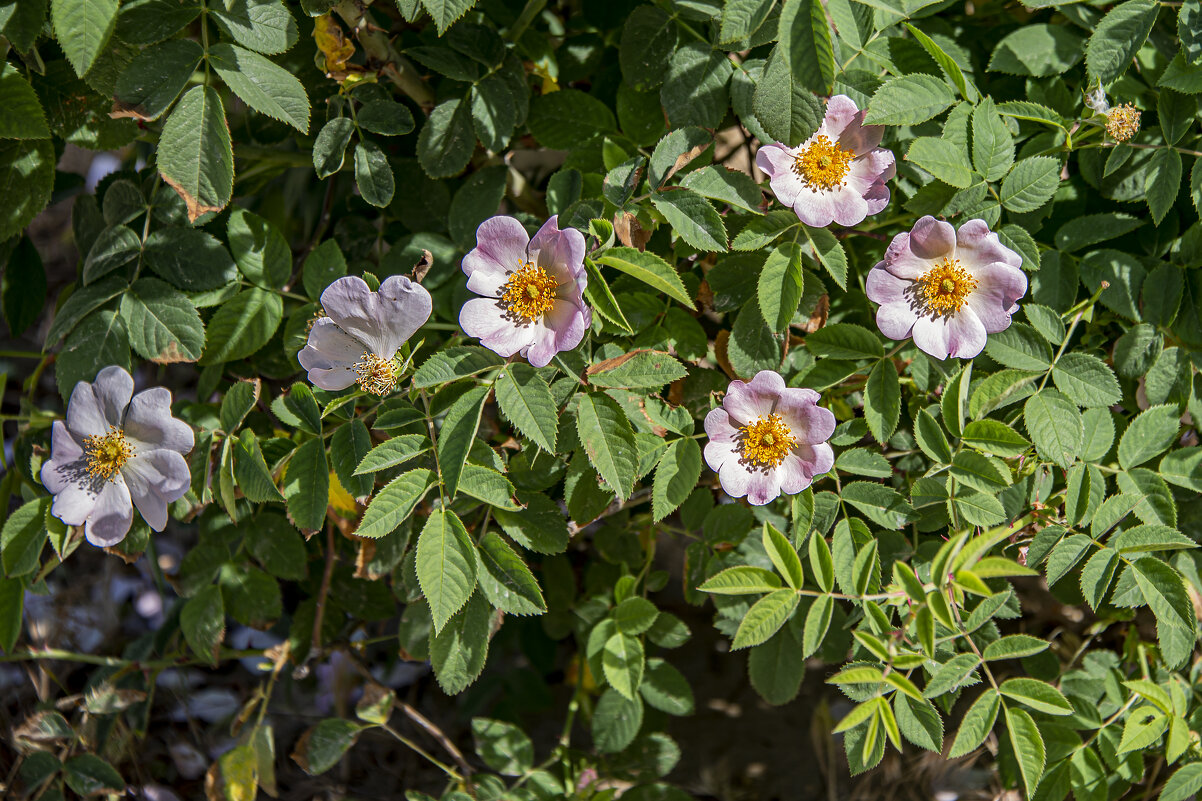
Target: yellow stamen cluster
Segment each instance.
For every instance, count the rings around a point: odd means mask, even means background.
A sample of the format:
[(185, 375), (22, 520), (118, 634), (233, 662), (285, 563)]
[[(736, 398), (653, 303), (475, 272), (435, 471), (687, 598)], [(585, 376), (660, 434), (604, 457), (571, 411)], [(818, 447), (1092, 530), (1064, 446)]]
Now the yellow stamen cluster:
[(382, 397), (391, 393), (395, 387), (397, 378), (394, 363), (390, 360), (372, 353), (364, 352), (362, 358), (354, 367), (358, 385), (363, 391)]
[(510, 315), (524, 322), (532, 322), (551, 310), (556, 299), (555, 294), (558, 287), (557, 281), (543, 269), (529, 262), (523, 262), (517, 271), (511, 274), (502, 289), (501, 299)]
[(977, 281), (960, 265), (958, 260), (945, 257), (935, 266), (917, 279), (918, 292), (927, 310), (937, 315), (949, 315), (958, 312), (977, 285)]
[(850, 170), (855, 155), (853, 151), (845, 149), (832, 142), (825, 135), (818, 135), (797, 154), (791, 167), (811, 189), (828, 191), (841, 186)]
[(759, 418), (740, 428), (736, 437), (743, 462), (755, 468), (770, 469), (777, 467), (799, 442), (779, 415), (774, 413)]
[(1106, 131), (1116, 142), (1124, 142), (1132, 138), (1139, 131), (1141, 114), (1132, 104), (1124, 104), (1110, 109), (1107, 113)]
[(322, 308), (319, 306), (311, 318), (307, 321), (306, 328), (306, 333), (310, 333), (316, 322), (327, 316)]
[(106, 434), (90, 436), (84, 439), (84, 448), (87, 472), (93, 477), (109, 481), (134, 454), (134, 449), (125, 438), (121, 429), (112, 429)]

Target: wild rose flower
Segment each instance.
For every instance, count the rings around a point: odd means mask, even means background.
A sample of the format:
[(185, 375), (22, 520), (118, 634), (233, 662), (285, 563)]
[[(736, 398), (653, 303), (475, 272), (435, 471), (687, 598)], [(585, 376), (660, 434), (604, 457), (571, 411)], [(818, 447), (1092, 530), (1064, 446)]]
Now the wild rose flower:
[(54, 497), (50, 513), (69, 526), (83, 525), (87, 541), (104, 548), (121, 542), (131, 528), (135, 506), (152, 529), (160, 532), (167, 523), (167, 505), (183, 496), (190, 486), (190, 472), (183, 455), (194, 448), (194, 433), (189, 425), (171, 416), (171, 392), (159, 386), (133, 395), (134, 384), (131, 375), (118, 365), (102, 369), (93, 383), (78, 382), (69, 400), (66, 420), (53, 423), (51, 458), (43, 464), (40, 474), (42, 483)]
[(796, 148), (777, 143), (761, 147), (756, 156), (756, 164), (769, 176), (771, 189), (781, 203), (792, 208), (802, 222), (811, 227), (824, 227), (834, 222), (842, 226), (856, 226), (868, 216), (882, 211), (889, 202), (890, 192), (886, 182), (895, 176), (894, 153), (879, 147), (884, 130), (882, 126), (862, 126), (864, 114), (848, 96), (837, 95), (830, 98), (823, 122), (811, 137)]
[(313, 322), (305, 348), (298, 353), (298, 361), (308, 372), (308, 381), (324, 390), (338, 391), (357, 383), (363, 391), (384, 397), (394, 390), (398, 376), (394, 359), (399, 349), (428, 319), (432, 311), (432, 298), (425, 288), (404, 276), (390, 276), (382, 282), (378, 292), (373, 292), (364, 280), (355, 276), (346, 276), (335, 281), (323, 291), (320, 300), (325, 315)]
[(814, 390), (787, 387), (783, 378), (775, 371), (760, 371), (749, 383), (734, 379), (729, 385), (721, 406), (710, 411), (704, 422), (709, 441), (704, 448), (705, 461), (718, 474), (723, 490), (734, 499), (746, 496), (752, 505), (765, 505), (783, 493), (791, 495), (801, 492), (812, 483), (813, 478), (830, 470), (834, 463), (834, 452), (827, 441), (835, 430), (836, 422), (832, 412), (817, 405), (820, 396)]
[(1027, 279), (1021, 268), (1021, 256), (1001, 243), (983, 220), (970, 220), (957, 230), (950, 224), (925, 215), (910, 232), (897, 235), (888, 246), (883, 260), (874, 266), (866, 280), (867, 297), (880, 305), (876, 317), (879, 329), (894, 341), (912, 337), (916, 346), (937, 359), (974, 357), (983, 350), (988, 334), (1006, 330), (1018, 308), (1016, 301), (1027, 292)]
[(506, 358), (520, 352), (535, 367), (547, 366), (556, 353), (576, 348), (591, 324), (591, 312), (582, 299), (587, 280), (583, 265), (585, 243), (583, 235), (574, 229), (559, 229), (556, 215), (549, 218), (531, 240), (517, 219), (500, 215), (484, 221), (477, 229), (477, 246), (461, 261), (468, 289), (480, 296), (464, 303), (458, 320), (465, 334), (480, 339), (482, 345)]

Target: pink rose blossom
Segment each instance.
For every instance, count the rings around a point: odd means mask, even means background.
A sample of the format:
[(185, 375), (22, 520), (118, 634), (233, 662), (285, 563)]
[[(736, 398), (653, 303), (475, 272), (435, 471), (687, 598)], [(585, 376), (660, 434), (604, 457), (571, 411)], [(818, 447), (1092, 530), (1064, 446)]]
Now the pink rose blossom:
[(386, 278), (375, 293), (363, 279), (356, 276), (345, 276), (331, 283), (321, 294), (321, 304), (326, 316), (317, 319), (311, 328), (305, 348), (298, 353), (298, 361), (307, 372), (310, 382), (325, 390), (338, 391), (357, 383), (364, 391), (383, 396), (391, 393), (395, 387), (397, 376), (394, 358), (401, 347), (428, 319), (432, 311), (432, 298), (427, 290), (407, 277), (393, 276)]
[(1028, 284), (1018, 253), (1003, 245), (982, 219), (970, 220), (957, 230), (949, 223), (926, 216), (917, 221), (911, 232), (898, 234), (889, 245), (883, 259), (870, 272), (866, 281), (866, 295), (880, 305), (876, 317), (879, 329), (894, 341), (912, 337), (917, 347), (937, 359), (972, 358), (983, 350), (988, 335), (1009, 328), (1012, 316), (1019, 308), (1016, 301), (1026, 293)]
[(752, 505), (765, 505), (782, 494), (794, 495), (809, 487), (815, 476), (828, 472), (834, 466), (834, 453), (827, 441), (835, 430), (836, 422), (832, 412), (817, 405), (820, 396), (814, 390), (787, 387), (783, 378), (775, 371), (760, 371), (750, 382), (735, 380), (730, 383), (721, 406), (712, 410), (703, 421), (709, 440), (704, 449), (705, 462), (718, 474), (723, 490), (734, 498), (746, 497)]
[(461, 309), (459, 323), (466, 335), (479, 338), (483, 346), (506, 358), (520, 352), (535, 367), (546, 366), (556, 354), (577, 347), (591, 324), (591, 312), (582, 299), (587, 280), (583, 264), (585, 243), (583, 235), (574, 229), (560, 229), (553, 215), (531, 239), (516, 218), (498, 215), (482, 223), (477, 230), (477, 246), (461, 261), (468, 289), (482, 297), (467, 301)]
[(824, 227), (834, 222), (842, 226), (856, 226), (869, 215), (879, 213), (889, 204), (890, 192), (886, 182), (895, 176), (894, 153), (879, 147), (884, 127), (862, 125), (864, 114), (848, 96), (837, 95), (830, 98), (823, 122), (811, 137), (794, 149), (778, 142), (759, 149), (755, 163), (769, 176), (771, 189), (781, 203), (792, 208), (802, 222), (811, 227)]

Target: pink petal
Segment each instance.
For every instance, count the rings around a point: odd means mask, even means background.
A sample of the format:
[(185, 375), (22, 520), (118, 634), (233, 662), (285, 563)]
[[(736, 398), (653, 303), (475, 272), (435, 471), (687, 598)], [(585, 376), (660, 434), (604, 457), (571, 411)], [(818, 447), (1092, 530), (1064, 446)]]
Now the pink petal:
[(997, 234), (990, 231), (988, 225), (984, 220), (974, 219), (963, 224), (957, 233), (957, 257), (966, 268), (972, 271), (981, 266), (996, 263), (1002, 263), (1017, 269), (1021, 268), (1022, 260), (1019, 254), (1002, 244)]
[(782, 392), (776, 410), (782, 417), (788, 427), (800, 443), (817, 443), (826, 441), (833, 435), (836, 425), (835, 415), (830, 410), (817, 405), (820, 396), (811, 389), (790, 388)]
[(324, 311), (339, 327), (366, 345), (373, 354), (389, 359), (393, 357), (399, 348), (428, 318), (432, 309), (432, 299), (424, 288), (402, 276), (391, 276), (382, 284), (379, 292), (372, 292), (364, 280), (356, 276), (346, 276), (336, 280), (322, 292), (321, 301)]
[(778, 143), (762, 147), (757, 151), (756, 164), (770, 177), (770, 186), (778, 201), (786, 206), (795, 206), (799, 195), (805, 188), (800, 176), (793, 170), (795, 152), (783, 145)]
[(714, 472), (720, 472), (729, 461), (737, 464), (740, 458), (735, 442), (726, 442), (711, 440), (706, 445), (703, 452), (707, 464)]
[(909, 249), (916, 257), (930, 261), (954, 254), (956, 243), (956, 231), (952, 225), (928, 215), (919, 219), (912, 228), (909, 238)]
[(795, 449), (794, 452), (800, 460), (807, 478), (807, 485), (815, 477), (829, 472), (833, 468), (835, 459), (832, 447), (826, 442), (814, 444), (804, 444)]
[(987, 337), (985, 327), (970, 306), (966, 305), (953, 315), (936, 317), (920, 317), (915, 323), (912, 334), (916, 346), (937, 359), (943, 360), (950, 357), (959, 358), (973, 358), (984, 349)]
[(907, 301), (882, 304), (878, 309), (876, 315), (876, 320), (879, 330), (889, 338), (895, 340), (902, 340), (912, 336), (912, 329), (919, 318)]
[(993, 263), (974, 271), (974, 277), (978, 282), (977, 286), (965, 301), (977, 315), (988, 333), (997, 333), (1009, 327), (1016, 300), (1025, 294), (1027, 287), (1027, 277), (1021, 270), (1001, 263)]
[(850, 186), (845, 186), (835, 190), (831, 194), (831, 206), (833, 221), (844, 227), (856, 226), (868, 216), (868, 205), (863, 195)]
[(566, 300), (556, 300), (552, 308), (540, 319), (530, 323), (531, 332), (531, 342), (522, 352), (534, 367), (543, 367), (549, 364), (556, 353), (570, 350), (578, 346), (591, 323), (591, 310), (583, 309)]
[(852, 133), (853, 138), (858, 132), (859, 121), (863, 116), (855, 102), (849, 97), (845, 95), (833, 95), (828, 101), (823, 121), (818, 133), (826, 136), (831, 142), (839, 142), (842, 138), (845, 131), (850, 126), (854, 126)]
[(124, 432), (136, 451), (164, 448), (182, 454), (190, 452), (194, 445), (194, 431), (188, 424), (173, 417), (171, 410), (172, 393), (164, 387), (156, 387), (139, 393), (132, 398), (125, 417)]
[[(723, 407), (718, 407), (711, 410), (707, 415), (704, 421), (704, 428), (710, 442), (728, 444), (734, 442), (738, 434), (738, 429), (731, 422), (728, 412)], [(717, 469), (718, 465), (711, 463), (711, 468)]]
[(527, 250), (530, 240), (524, 228), (515, 218), (499, 215), (484, 221), (476, 230), (477, 246), (463, 258), (461, 266), (468, 278), (468, 289), (477, 294), (488, 297), (497, 297), (509, 273), (518, 269), (527, 258)]
[(504, 316), (505, 312), (494, 299), (476, 298), (466, 302), (461, 309), (459, 320), (460, 326), (468, 336), (479, 338), (482, 345), (506, 358), (531, 345), (534, 338), (533, 325), (518, 326)]
[(765, 505), (781, 495), (781, 483), (782, 477), (780, 468), (764, 471), (753, 471), (748, 474), (747, 490), (746, 494), (748, 502), (752, 505), (759, 506)]
[[(529, 250), (532, 261), (539, 266), (548, 271), (553, 267), (565, 272), (575, 282), (585, 278), (583, 262), (585, 251), (585, 241), (583, 235), (575, 228), (559, 229), (556, 215), (549, 218), (530, 241)], [(583, 291), (584, 285), (580, 283), (580, 290)]]

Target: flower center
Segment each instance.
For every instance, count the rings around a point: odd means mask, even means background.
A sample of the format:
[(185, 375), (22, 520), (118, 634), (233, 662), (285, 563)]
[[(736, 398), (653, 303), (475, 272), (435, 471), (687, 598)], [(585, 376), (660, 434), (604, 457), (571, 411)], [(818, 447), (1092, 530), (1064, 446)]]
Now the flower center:
[(855, 156), (854, 152), (841, 147), (836, 143), (832, 143), (825, 135), (818, 135), (795, 157), (792, 168), (809, 188), (816, 190), (829, 190), (842, 186)]
[(945, 258), (917, 279), (918, 293), (927, 310), (937, 315), (949, 315), (958, 312), (977, 285), (977, 281), (960, 265), (958, 260)]
[(779, 414), (774, 413), (759, 418), (739, 429), (736, 438), (743, 462), (753, 467), (766, 470), (777, 467), (798, 442)]
[(1116, 142), (1124, 142), (1130, 139), (1138, 132), (1140, 125), (1141, 113), (1130, 104), (1124, 104), (1110, 109), (1107, 113), (1106, 131)]
[(125, 438), (122, 430), (114, 428), (105, 434), (91, 436), (84, 438), (84, 450), (87, 462), (86, 470), (93, 477), (109, 481), (134, 454), (133, 448)]
[(558, 287), (557, 281), (543, 269), (529, 262), (522, 262), (517, 270), (512, 273), (502, 288), (501, 299), (509, 315), (521, 322), (530, 322), (539, 318), (552, 308), (556, 299), (555, 294)]
[(354, 369), (359, 387), (365, 392), (371, 393), (382, 397), (391, 393), (395, 387), (396, 381), (395, 367), (392, 361), (371, 353), (365, 352), (359, 362), (355, 364)]

